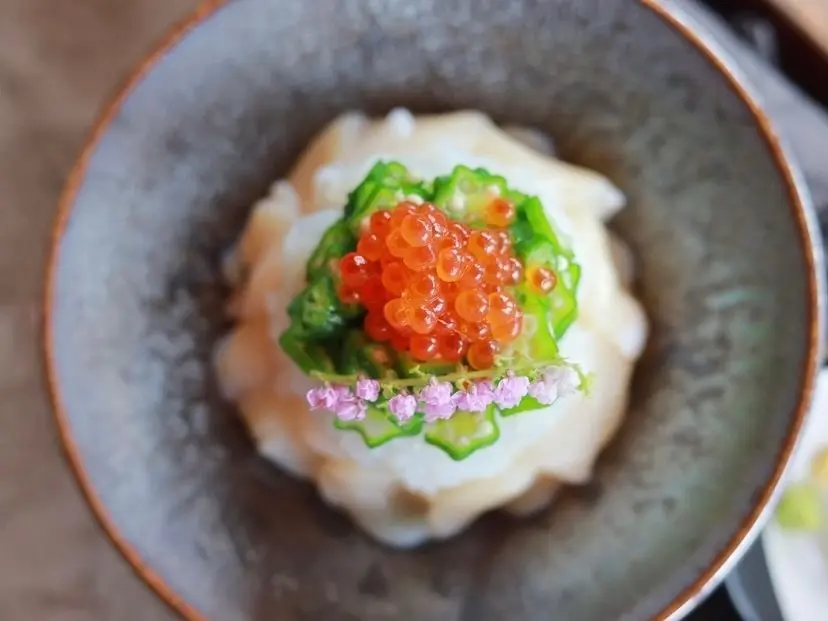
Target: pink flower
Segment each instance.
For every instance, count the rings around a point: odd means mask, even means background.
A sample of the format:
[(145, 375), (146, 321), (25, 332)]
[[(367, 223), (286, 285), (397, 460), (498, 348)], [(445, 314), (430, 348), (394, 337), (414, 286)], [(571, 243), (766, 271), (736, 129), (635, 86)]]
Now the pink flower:
[(454, 399), (457, 409), (470, 412), (484, 412), (494, 400), (494, 392), (491, 382), (488, 381), (474, 382), (466, 391), (460, 391), (454, 394)]
[(352, 395), (350, 397), (338, 400), (335, 409), (335, 414), (340, 420), (345, 422), (363, 420), (367, 412), (366, 402)]
[(391, 412), (400, 422), (404, 422), (410, 419), (416, 411), (417, 401), (414, 396), (406, 394), (398, 394), (390, 399), (388, 402), (388, 407)]
[(539, 402), (544, 405), (550, 405), (555, 402), (558, 396), (557, 383), (554, 381), (548, 382), (544, 376), (538, 379), (529, 386), (529, 394)]
[(529, 388), (529, 394), (539, 402), (544, 405), (550, 405), (560, 398), (568, 396), (576, 392), (578, 386), (579, 380), (578, 374), (572, 369), (568, 367), (551, 367), (544, 372)]
[(557, 385), (558, 396), (562, 398), (573, 394), (577, 391), (580, 384), (580, 377), (576, 371), (570, 367), (554, 367), (547, 370), (544, 374), (545, 381), (555, 381)]
[(424, 402), (444, 403), (450, 401), (453, 392), (453, 388), (451, 384), (447, 382), (438, 382), (436, 379), (432, 379), (430, 383), (420, 390), (420, 399)]
[(355, 392), (358, 397), (370, 402), (374, 402), (378, 399), (380, 391), (380, 385), (379, 381), (371, 379), (359, 379), (356, 384), (356, 388)]
[(326, 385), (309, 390), (307, 394), (307, 399), (312, 410), (326, 410), (334, 413), (340, 420), (347, 421), (361, 420), (365, 418), (367, 407), (364, 401), (358, 397), (346, 386), (324, 384)]
[(423, 411), (427, 422), (433, 422), (437, 420), (450, 418), (454, 413), (457, 407), (452, 396), (453, 388), (451, 384), (446, 382), (438, 382), (432, 379), (432, 382), (423, 388), (418, 395), (423, 405)]
[(494, 391), (494, 399), (498, 406), (505, 409), (517, 406), (528, 393), (530, 383), (527, 377), (509, 375), (501, 379)]
[(306, 396), (308, 404), (312, 410), (324, 410), (333, 411), (340, 396), (340, 392), (338, 389), (326, 384), (320, 387), (314, 388), (308, 391)]

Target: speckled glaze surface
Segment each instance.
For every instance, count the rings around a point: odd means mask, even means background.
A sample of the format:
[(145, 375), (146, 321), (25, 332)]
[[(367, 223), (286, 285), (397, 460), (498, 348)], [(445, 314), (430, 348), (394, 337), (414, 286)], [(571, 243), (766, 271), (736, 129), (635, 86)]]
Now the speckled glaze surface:
[[(217, 621), (444, 621), (661, 619), (686, 609), (754, 524), (790, 451), (808, 399), (820, 335), (813, 252), (792, 180), (749, 108), (716, 66), (653, 7), (624, 0), (438, 0), (309, 2), (298, 0), (238, 0), (206, 7), (180, 40), (125, 93), (100, 127), (66, 191), (47, 293), (47, 358), (56, 409), (67, 449), (95, 509), (119, 546), (147, 579), (188, 619)], [(640, 292), (655, 329), (635, 382), (630, 416), (600, 464), (594, 484), (567, 494), (548, 512), (524, 522), (492, 515), (453, 541), (402, 554), (373, 543), (318, 500), (311, 486), (297, 484), (257, 457), (231, 407), (219, 401), (209, 367), (210, 346), (227, 327), (220, 312), (226, 292), (218, 280), (218, 257), (240, 229), (248, 206), (282, 173), (316, 130), (346, 107), (382, 112), (396, 104), (427, 112), (476, 106), (502, 121), (537, 125), (553, 134), (565, 158), (603, 171), (626, 192), (632, 204), (616, 224), (640, 260)]]

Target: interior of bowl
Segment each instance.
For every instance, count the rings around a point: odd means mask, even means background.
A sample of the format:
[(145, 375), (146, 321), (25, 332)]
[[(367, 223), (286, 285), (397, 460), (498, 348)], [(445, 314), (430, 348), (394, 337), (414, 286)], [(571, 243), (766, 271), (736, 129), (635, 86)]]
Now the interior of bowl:
[[(222, 7), (164, 55), (128, 96), (93, 148), (77, 187), (70, 188), (70, 216), (56, 251), (49, 325), (51, 365), (59, 418), (86, 483), (121, 542), (167, 589), (205, 619), (475, 621), (648, 619), (671, 605), (726, 549), (766, 488), (785, 449), (810, 371), (815, 325), (808, 249), (788, 184), (749, 109), (709, 60), (650, 8), (623, 0), (406, 0), (402, 2), (237, 0)], [(209, 363), (211, 346), (226, 329), (218, 258), (238, 233), (250, 206), (289, 165), (309, 138), (338, 113), (350, 107), (380, 114), (399, 104), (422, 112), (477, 107), (500, 121), (534, 125), (551, 133), (564, 157), (607, 174), (628, 195), (630, 206), (616, 224), (639, 260), (639, 292), (654, 326), (651, 341), (635, 381), (631, 411), (616, 442), (602, 459), (593, 483), (564, 497), (545, 513), (524, 522), (491, 515), (451, 541), (403, 554), (374, 543), (318, 500), (312, 487), (296, 483), (257, 457), (233, 409), (219, 399)]]

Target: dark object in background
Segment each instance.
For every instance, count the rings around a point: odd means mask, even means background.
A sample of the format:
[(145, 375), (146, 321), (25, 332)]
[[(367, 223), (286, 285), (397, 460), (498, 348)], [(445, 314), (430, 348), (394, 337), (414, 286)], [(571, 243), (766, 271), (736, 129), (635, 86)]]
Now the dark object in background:
[(741, 618), (734, 607), (723, 585), (717, 589), (705, 602), (686, 618), (686, 621), (741, 621)]
[[(778, 8), (775, 0), (703, 0), (705, 4), (725, 17), (742, 37), (751, 42), (759, 53), (775, 64), (794, 82), (814, 99), (828, 107), (828, 55), (825, 44), (821, 45), (815, 41), (804, 31), (800, 25)], [(772, 42), (768, 43), (768, 33), (772, 33)]]

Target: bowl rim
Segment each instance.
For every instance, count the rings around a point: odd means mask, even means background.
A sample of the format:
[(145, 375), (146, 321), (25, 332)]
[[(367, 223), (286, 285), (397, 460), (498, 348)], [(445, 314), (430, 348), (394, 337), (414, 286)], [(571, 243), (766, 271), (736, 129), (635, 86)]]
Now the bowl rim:
[[(818, 366), (822, 359), (825, 328), (825, 271), (818, 224), (808, 188), (791, 151), (760, 104), (761, 99), (730, 54), (717, 43), (716, 36), (678, 5), (662, 5), (659, 0), (637, 0), (640, 6), (651, 11), (682, 38), (693, 45), (706, 61), (724, 77), (730, 89), (748, 109), (786, 186), (789, 205), (805, 256), (808, 281), (808, 349), (798, 401), (770, 477), (756, 496), (751, 509), (725, 544), (691, 583), (676, 594), (650, 621), (667, 621), (684, 617), (717, 587), (754, 541), (770, 515), (808, 415)], [(42, 349), (47, 388), (63, 451), (87, 504), (103, 531), (139, 577), (175, 612), (188, 621), (214, 621), (177, 593), (142, 557), (138, 549), (125, 538), (109, 514), (84, 468), (82, 456), (74, 440), (66, 407), (62, 399), (55, 353), (53, 316), (61, 242), (92, 156), (102, 138), (128, 98), (157, 64), (196, 28), (235, 0), (203, 0), (196, 8), (167, 31), (122, 80), (99, 111), (61, 192), (49, 244), (42, 307)]]

